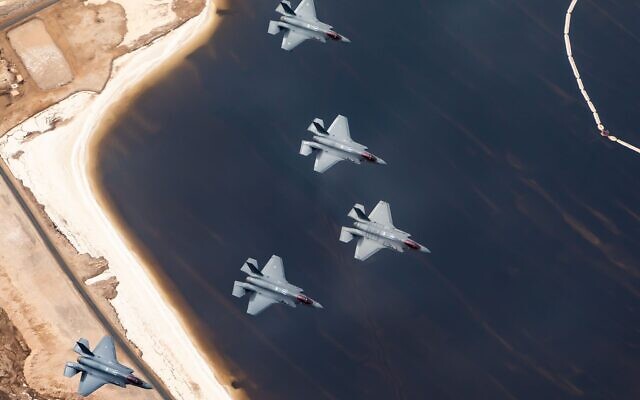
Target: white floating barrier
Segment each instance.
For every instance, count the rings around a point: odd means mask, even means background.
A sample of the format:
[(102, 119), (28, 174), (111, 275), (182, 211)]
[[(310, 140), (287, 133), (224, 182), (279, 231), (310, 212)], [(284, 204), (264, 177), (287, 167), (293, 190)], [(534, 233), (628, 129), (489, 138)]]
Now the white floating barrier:
[(571, 43), (570, 40), (570, 29), (572, 13), (578, 1), (579, 0), (572, 0), (567, 11), (564, 28), (564, 38), (567, 57), (575, 77), (579, 89), (592, 113), (595, 123), (601, 135), (605, 136), (610, 140), (640, 154), (640, 148), (634, 146), (608, 133), (600, 118), (596, 108), (589, 96), (582, 81), (576, 64), (573, 56)]

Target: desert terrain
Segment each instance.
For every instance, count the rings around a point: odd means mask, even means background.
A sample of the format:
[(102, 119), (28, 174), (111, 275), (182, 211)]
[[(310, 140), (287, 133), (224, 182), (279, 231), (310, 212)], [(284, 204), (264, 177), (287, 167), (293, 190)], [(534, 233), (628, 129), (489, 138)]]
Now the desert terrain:
[[(7, 61), (17, 66), (18, 71), (25, 77), (21, 96), (14, 98), (0, 98), (0, 133), (5, 132), (21, 121), (79, 91), (100, 92), (110, 76), (112, 63), (115, 58), (146, 45), (201, 12), (205, 4), (204, 0), (185, 1), (177, 0), (156, 1), (150, 0), (129, 1), (73, 0), (61, 0), (30, 18), (25, 24), (7, 29), (0, 37), (0, 46)], [(45, 40), (49, 53), (44, 55), (45, 59), (56, 53), (56, 59), (48, 65), (61, 77), (43, 88), (37, 84), (38, 64), (30, 60), (30, 54), (42, 50), (38, 42)], [(38, 29), (37, 38), (33, 36), (33, 29)], [(69, 74), (73, 74), (73, 78), (68, 80)]]
[(23, 338), (4, 310), (0, 309), (0, 346), (3, 350), (0, 354), (0, 397), (21, 400), (28, 400), (35, 399), (48, 400), (52, 398), (42, 395), (27, 385), (23, 370), (26, 358), (30, 355), (30, 351)]
[[(0, 364), (7, 374), (0, 381), (0, 393), (12, 393), (28, 400), (27, 395), (45, 399), (54, 398), (75, 399), (77, 380), (65, 378), (62, 374), (62, 367), (66, 361), (75, 361), (76, 355), (72, 352), (73, 343), (81, 337), (85, 337), (95, 344), (106, 333), (105, 329), (88, 307), (63, 272), (5, 182), (0, 179), (0, 250), (0, 306), (0, 342), (5, 344), (0, 355)], [(104, 268), (100, 260), (92, 260), (84, 256), (76, 255), (67, 261), (85, 276), (98, 272)], [(109, 399), (123, 394), (113, 387), (106, 387), (94, 398)], [(155, 392), (129, 391), (126, 397), (140, 399), (159, 398)], [(51, 238), (58, 248), (70, 256), (70, 246), (64, 244), (64, 238), (58, 234)], [(97, 296), (108, 294), (99, 286), (92, 289)], [(120, 352), (119, 357), (123, 363), (131, 365), (131, 360)]]
[[(145, 323), (134, 330), (133, 322), (145, 320), (134, 312), (122, 321), (134, 290), (130, 283), (123, 288), (120, 281), (131, 268), (124, 265), (119, 274), (113, 274), (107, 251), (98, 251), (82, 227), (68, 222), (51, 201), (72, 195), (62, 180), (47, 182), (56, 192), (42, 193), (42, 183), (32, 179), (40, 168), (78, 174), (86, 165), (69, 166), (58, 160), (40, 158), (40, 165), (23, 168), (22, 160), (33, 161), (29, 147), (42, 143), (59, 129), (70, 125), (75, 116), (92, 105), (107, 108), (156, 65), (160, 64), (202, 30), (212, 31), (213, 4), (204, 0), (106, 0), (0, 1), (0, 82), (0, 137), (2, 158), (0, 165), (15, 193), (0, 179), (0, 310), (0, 331), (6, 348), (17, 349), (0, 356), (0, 367), (12, 373), (0, 381), (0, 394), (16, 394), (17, 398), (76, 398), (77, 379), (63, 378), (62, 368), (65, 361), (74, 361), (73, 342), (85, 336), (93, 346), (107, 332), (105, 323), (127, 341), (128, 349), (156, 372), (154, 377), (171, 397), (189, 399), (227, 397), (208, 367), (199, 368), (190, 376), (187, 369), (197, 351), (179, 323), (173, 307), (165, 303), (150, 279), (148, 288), (136, 295), (140, 304), (156, 302), (170, 325)], [(123, 398), (122, 388), (103, 387), (94, 397), (100, 399)], [(159, 391), (145, 391), (129, 388), (125, 398), (163, 398)], [(124, 74), (135, 66), (134, 61), (150, 60), (145, 68)], [(58, 143), (68, 151), (75, 147), (73, 137)], [(131, 359), (119, 349), (120, 361), (135, 368)], [(136, 258), (125, 245), (121, 248), (128, 263)], [(120, 86), (105, 89), (118, 73)], [(130, 281), (147, 279), (142, 269), (136, 269), (140, 275)], [(81, 292), (98, 308), (91, 310)], [(166, 333), (167, 339), (154, 334), (154, 328)], [(65, 275), (63, 265), (69, 267), (72, 279)], [(97, 117), (92, 128), (96, 129), (100, 122)], [(90, 231), (95, 223), (86, 220)], [(53, 249), (42, 242), (44, 236)], [(130, 336), (137, 331), (137, 340)], [(80, 288), (72, 282), (82, 282)], [(101, 113), (89, 112), (92, 117)], [(154, 300), (143, 300), (150, 295)]]

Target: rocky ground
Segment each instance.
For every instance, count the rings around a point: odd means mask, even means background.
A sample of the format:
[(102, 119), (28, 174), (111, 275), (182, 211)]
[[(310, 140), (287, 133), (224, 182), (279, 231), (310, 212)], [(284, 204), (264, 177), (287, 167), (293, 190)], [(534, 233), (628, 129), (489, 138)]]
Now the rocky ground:
[[(61, 368), (65, 361), (73, 360), (74, 356), (70, 346), (80, 333), (94, 342), (104, 334), (100, 326), (61, 273), (4, 187), (4, 183), (0, 182), (0, 247), (7, 249), (0, 257), (0, 399), (76, 399), (77, 380), (63, 378)], [(100, 1), (63, 0), (33, 16), (43, 22), (50, 37), (63, 54), (73, 73), (73, 81), (52, 89), (44, 89), (38, 86), (11, 44), (8, 34), (15, 26), (0, 33), (0, 51), (7, 67), (15, 71), (0, 76), (0, 81), (5, 78), (9, 87), (19, 79), (19, 93), (14, 96), (0, 93), (0, 137), (11, 127), (41, 110), (79, 91), (101, 92), (109, 77), (114, 59), (144, 45), (175, 28), (202, 10), (205, 0), (168, 0), (169, 15), (176, 15), (164, 25), (124, 45), (123, 40), (129, 31), (126, 5), (138, 4), (122, 0)], [(100, 274), (107, 268), (106, 261), (79, 254), (49, 219), (28, 190), (15, 182), (52, 242), (80, 280), (85, 280)], [(107, 317), (117, 326), (117, 315), (107, 300), (116, 297), (118, 281), (112, 277), (89, 285), (89, 292)], [(0, 0), (0, 23), (20, 6), (33, 7), (39, 1)], [(116, 388), (106, 387), (92, 396), (99, 400), (122, 398), (122, 393)], [(128, 399), (157, 399), (156, 392), (131, 391), (126, 394)], [(50, 298), (65, 299), (53, 303)], [(132, 364), (125, 356), (123, 362)], [(59, 351), (68, 347), (70, 351)]]
[[(24, 83), (21, 87), (21, 96), (11, 99), (7, 96), (0, 96), (0, 136), (15, 125), (42, 110), (79, 91), (88, 91), (101, 92), (110, 75), (113, 59), (145, 45), (151, 41), (180, 25), (200, 12), (205, 4), (205, 0), (173, 0), (167, 8), (164, 16), (167, 20), (166, 24), (135, 38), (135, 40), (123, 42), (127, 33), (141, 24), (139, 20), (129, 21), (126, 8), (121, 4), (131, 4), (120, 0), (98, 1), (62, 0), (34, 16), (44, 23), (46, 30), (57, 47), (61, 51), (73, 74), (73, 78), (69, 83), (47, 90), (40, 88), (31, 77), (28, 70), (12, 46), (8, 36), (11, 32), (11, 28), (6, 32), (0, 32), (0, 47), (9, 63), (16, 65), (18, 71), (24, 78)], [(2, 20), (2, 1), (0, 0), (0, 23)], [(26, 4), (38, 3), (21, 1)], [(172, 18), (167, 18), (172, 14), (176, 15)]]
[(23, 372), (25, 361), (30, 354), (30, 350), (20, 333), (9, 319), (7, 313), (0, 307), (0, 400), (32, 400), (39, 399), (46, 400), (54, 398), (45, 396), (28, 387)]
[(22, 75), (18, 71), (15, 65), (14, 65), (4, 58), (2, 50), (0, 48), (0, 96), (8, 96), (11, 98), (15, 98), (21, 94), (20, 89), (21, 86), (24, 81)]

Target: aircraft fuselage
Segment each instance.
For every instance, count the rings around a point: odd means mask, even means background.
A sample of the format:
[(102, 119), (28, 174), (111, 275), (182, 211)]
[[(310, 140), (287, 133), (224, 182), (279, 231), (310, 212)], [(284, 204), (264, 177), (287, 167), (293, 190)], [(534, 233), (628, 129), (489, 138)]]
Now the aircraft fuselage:
[(344, 229), (348, 232), (354, 235), (377, 241), (386, 247), (394, 249), (401, 252), (405, 249), (418, 250), (423, 252), (428, 251), (427, 248), (411, 239), (410, 239), (408, 234), (396, 228), (389, 229), (375, 222), (355, 221), (354, 224), (355, 228), (351, 228), (345, 227)]
[(259, 278), (260, 277), (254, 277), (250, 276), (246, 278), (246, 281), (255, 286), (266, 290), (270, 292), (276, 293), (283, 296), (292, 297), (293, 293), (285, 288)]
[(358, 164), (360, 164), (362, 160), (375, 163), (382, 163), (378, 157), (363, 149), (362, 146), (357, 143), (353, 142), (353, 144), (336, 140), (329, 136), (313, 135), (313, 141), (304, 141), (309, 147), (319, 150), (326, 151), (330, 153), (337, 153), (340, 157)]
[[(259, 277), (251, 276), (246, 277), (246, 282), (239, 282), (239, 286), (250, 291), (265, 294), (273, 293), (273, 299), (280, 299), (283, 297), (287, 298), (298, 304), (303, 304), (313, 306), (318, 303), (304, 294), (298, 292), (294, 292), (286, 288), (265, 280)], [(287, 304), (287, 302), (283, 300), (279, 300), (280, 303)]]
[(114, 369), (108, 367), (98, 362), (84, 357), (79, 357), (77, 363), (68, 362), (66, 365), (78, 371), (86, 373), (90, 375), (95, 376), (106, 382), (122, 387), (126, 387), (126, 375)]
[(316, 39), (322, 41), (326, 38), (337, 41), (344, 40), (345, 38), (336, 32), (332, 30), (330, 26), (319, 21), (311, 22), (298, 17), (296, 16), (284, 15), (280, 17), (280, 27), (288, 29), (301, 29), (308, 32)]
[(68, 362), (67, 366), (79, 371), (96, 376), (107, 382), (124, 388), (128, 384), (144, 388), (151, 388), (151, 386), (131, 373), (125, 372), (116, 366), (113, 366), (109, 363), (102, 362), (95, 358), (84, 356), (80, 356), (77, 363)]

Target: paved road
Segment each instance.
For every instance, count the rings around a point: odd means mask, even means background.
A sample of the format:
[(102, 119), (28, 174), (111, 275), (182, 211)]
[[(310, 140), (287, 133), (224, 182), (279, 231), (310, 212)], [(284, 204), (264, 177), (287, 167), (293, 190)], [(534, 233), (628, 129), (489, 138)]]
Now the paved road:
[(7, 185), (15, 198), (58, 265), (71, 282), (82, 298), (92, 311), (105, 329), (107, 333), (113, 337), (119, 347), (132, 361), (136, 370), (144, 375), (161, 397), (166, 400), (175, 400), (165, 386), (155, 375), (146, 363), (140, 359), (131, 347), (125, 337), (116, 329), (111, 324), (85, 289), (85, 285), (77, 279), (70, 268), (47, 235), (43, 227), (36, 218), (9, 176), (8, 168), (4, 162), (0, 160), (0, 175), (5, 184)]
[(34, 8), (25, 12), (19, 13), (15, 16), (10, 18), (6, 21), (0, 24), (0, 31), (3, 31), (8, 28), (22, 21), (55, 4), (61, 0), (46, 0), (41, 3)]

